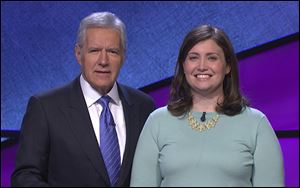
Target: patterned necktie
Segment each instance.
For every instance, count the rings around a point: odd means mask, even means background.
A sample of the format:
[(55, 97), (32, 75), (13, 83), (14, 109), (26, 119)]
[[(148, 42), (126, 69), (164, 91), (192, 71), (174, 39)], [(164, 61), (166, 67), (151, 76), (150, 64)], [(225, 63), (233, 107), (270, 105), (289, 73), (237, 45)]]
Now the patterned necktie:
[(111, 184), (111, 186), (116, 186), (119, 176), (121, 160), (120, 159), (120, 151), (119, 147), (117, 134), (115, 128), (115, 124), (113, 118), (113, 117), (109, 108), (109, 103), (111, 99), (109, 96), (104, 96), (99, 99), (99, 102), (103, 108), (103, 109), (100, 116), (100, 149), (106, 166), (107, 172), (109, 176)]

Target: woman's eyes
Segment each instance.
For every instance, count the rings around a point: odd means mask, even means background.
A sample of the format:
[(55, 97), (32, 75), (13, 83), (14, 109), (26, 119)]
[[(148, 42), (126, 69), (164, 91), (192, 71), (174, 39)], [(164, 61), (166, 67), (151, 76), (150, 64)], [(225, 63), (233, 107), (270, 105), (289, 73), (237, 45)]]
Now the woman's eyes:
[[(189, 56), (188, 59), (192, 61), (194, 61), (200, 59), (200, 57), (198, 56)], [(216, 56), (209, 56), (208, 55), (207, 60), (212, 61), (214, 61), (218, 59), (218, 57)]]
[(209, 55), (208, 60), (212, 60), (213, 61), (219, 59), (215, 56), (210, 56)]

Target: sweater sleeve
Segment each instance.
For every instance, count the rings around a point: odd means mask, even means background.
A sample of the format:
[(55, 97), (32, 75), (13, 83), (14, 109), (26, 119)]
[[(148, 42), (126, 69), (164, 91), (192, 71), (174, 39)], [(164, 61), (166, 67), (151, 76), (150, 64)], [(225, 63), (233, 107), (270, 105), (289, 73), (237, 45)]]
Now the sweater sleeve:
[(279, 142), (274, 131), (271, 126), (271, 125), (266, 116), (263, 116), (258, 126), (256, 138), (256, 147), (254, 155), (254, 165), (253, 174), (252, 178), (253, 186), (258, 187), (263, 187), (268, 186), (266, 187), (274, 186), (279, 187), (284, 187), (284, 171), (282, 154)]
[(158, 162), (159, 153), (158, 138), (159, 130), (159, 125), (157, 121), (153, 116), (152, 113), (147, 120), (139, 138), (133, 162), (130, 186), (133, 187), (159, 187), (162, 179)]

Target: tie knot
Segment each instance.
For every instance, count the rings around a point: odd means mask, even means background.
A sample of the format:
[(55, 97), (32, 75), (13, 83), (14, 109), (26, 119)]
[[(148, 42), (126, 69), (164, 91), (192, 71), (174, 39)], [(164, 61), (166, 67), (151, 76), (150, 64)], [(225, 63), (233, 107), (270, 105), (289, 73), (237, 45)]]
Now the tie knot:
[(108, 106), (109, 101), (110, 103), (111, 98), (107, 95), (103, 96), (98, 100), (98, 101), (101, 105), (103, 108)]

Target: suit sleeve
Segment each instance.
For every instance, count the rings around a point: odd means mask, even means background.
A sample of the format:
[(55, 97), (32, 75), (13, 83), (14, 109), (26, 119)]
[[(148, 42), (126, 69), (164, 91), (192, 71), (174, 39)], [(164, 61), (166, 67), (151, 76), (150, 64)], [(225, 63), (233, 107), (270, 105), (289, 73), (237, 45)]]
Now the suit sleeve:
[(133, 163), (131, 178), (130, 185), (132, 187), (159, 187), (162, 180), (158, 163), (159, 152), (158, 141), (158, 125), (155, 121), (151, 115), (150, 115), (146, 122), (144, 127), (139, 138), (134, 158)]
[(145, 122), (149, 116), (156, 108), (154, 101), (150, 98), (147, 100), (145, 100), (145, 102), (144, 106), (142, 110), (145, 112), (146, 116), (144, 119), (145, 119)]
[(47, 179), (49, 147), (49, 135), (46, 115), (42, 105), (38, 98), (34, 97), (31, 97), (28, 104), (26, 112), (23, 119), (19, 140), (19, 146), (16, 158), (16, 167), (13, 173), (11, 178), (11, 182), (12, 186), (39, 186), (37, 187), (45, 186), (49, 186), (47, 183)]
[(254, 155), (254, 165), (252, 181), (253, 182), (253, 186), (258, 187), (268, 187), (273, 186), (280, 187), (284, 187), (284, 171), (282, 155), (281, 148), (275, 133), (265, 115), (260, 122), (257, 133), (256, 143), (256, 147)]

